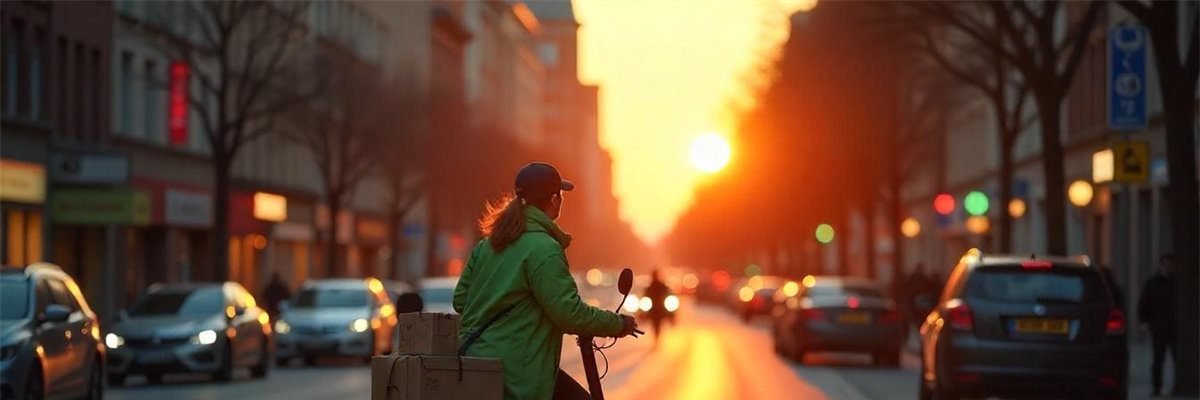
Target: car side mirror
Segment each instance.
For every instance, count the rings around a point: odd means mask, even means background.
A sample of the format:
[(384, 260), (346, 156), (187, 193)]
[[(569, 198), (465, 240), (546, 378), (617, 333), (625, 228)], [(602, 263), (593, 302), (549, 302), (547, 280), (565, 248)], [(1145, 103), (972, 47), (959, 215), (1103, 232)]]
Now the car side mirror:
[(631, 292), (634, 277), (633, 276), (633, 272), (630, 268), (626, 268), (622, 270), (619, 276), (618, 283), (618, 288), (619, 292), (623, 295), (627, 295)]
[(934, 303), (933, 296), (929, 294), (921, 294), (914, 297), (913, 301), (913, 306), (915, 310), (920, 312), (921, 314), (926, 315), (934, 309)]
[(66, 321), (72, 312), (71, 309), (65, 306), (57, 304), (51, 304), (46, 306), (43, 312), (43, 322), (50, 322), (57, 323)]
[(235, 307), (235, 316), (241, 316), (245, 314), (247, 309), (239, 307)]

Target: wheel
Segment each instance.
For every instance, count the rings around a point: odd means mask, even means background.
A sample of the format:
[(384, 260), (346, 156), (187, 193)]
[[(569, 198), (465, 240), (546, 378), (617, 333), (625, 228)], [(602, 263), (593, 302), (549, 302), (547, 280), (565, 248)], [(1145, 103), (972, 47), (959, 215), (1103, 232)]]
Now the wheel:
[(933, 400), (959, 400), (960, 398), (958, 394), (951, 390), (944, 388), (940, 387), (940, 385), (936, 385), (933, 391)]
[(147, 373), (145, 376), (148, 384), (160, 384), (162, 381), (162, 375), (159, 373)]
[(231, 341), (226, 341), (220, 367), (218, 371), (213, 374), (213, 379), (217, 381), (228, 381), (232, 379), (233, 371), (233, 354), (232, 349), (233, 345)]
[(258, 364), (251, 368), (251, 375), (255, 378), (263, 378), (267, 376), (270, 368), (271, 358), (270, 351), (269, 353), (268, 339), (264, 336), (261, 341), (262, 346)]
[(873, 353), (873, 361), (875, 365), (883, 367), (898, 367), (900, 363), (900, 350), (886, 350), (882, 352)]
[(88, 388), (86, 399), (89, 400), (103, 400), (104, 384), (104, 375), (101, 362), (98, 355), (93, 363), (91, 371), (89, 375)]
[(44, 384), (40, 368), (34, 368), (28, 377), (25, 389), (25, 400), (44, 400)]
[(125, 375), (117, 374), (113, 374), (109, 373), (107, 377), (108, 385), (111, 387), (120, 387), (124, 385), (126, 379)]
[(934, 400), (934, 396), (932, 390), (928, 387), (926, 383), (922, 377), (918, 377), (919, 383), (919, 400)]
[(304, 357), (303, 360), (303, 364), (306, 366), (311, 366), (315, 365), (316, 359), (315, 357)]

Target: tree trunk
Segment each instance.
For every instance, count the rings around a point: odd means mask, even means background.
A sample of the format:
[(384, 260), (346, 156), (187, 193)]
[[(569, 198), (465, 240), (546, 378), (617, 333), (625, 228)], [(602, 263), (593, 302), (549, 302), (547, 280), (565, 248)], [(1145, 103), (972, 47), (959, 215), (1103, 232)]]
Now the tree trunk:
[[(903, 204), (900, 196), (901, 188), (901, 184), (897, 176), (890, 186), (890, 195), (891, 201), (888, 207), (889, 216), (888, 220), (891, 225), (888, 230), (893, 238), (893, 266), (892, 283), (893, 287), (898, 287), (898, 283), (904, 275), (907, 260), (905, 259), (906, 238), (901, 230), (901, 225), (904, 219)], [(894, 176), (899, 174), (893, 173)]]
[(833, 275), (848, 276), (852, 276), (853, 271), (850, 267), (849, 252), (848, 246), (850, 237), (849, 236), (850, 231), (848, 228), (849, 214), (850, 210), (846, 207), (839, 211), (836, 219), (833, 224), (834, 237), (833, 238), (833, 243), (836, 247), (837, 257), (837, 263), (833, 267), (835, 271)]
[(389, 245), (391, 252), (389, 261), (390, 271), (388, 271), (391, 278), (407, 282), (413, 282), (405, 269), (400, 257), (401, 251), (401, 234), (403, 218), (393, 203), (390, 208), (388, 227), (389, 227)]
[(1066, 229), (1066, 205), (1063, 149), (1060, 138), (1060, 119), (1061, 103), (1057, 96), (1042, 94), (1037, 94), (1036, 99), (1041, 129), (1043, 184), (1045, 195), (1044, 210), (1045, 214), (1046, 252), (1052, 255), (1063, 255), (1067, 254)]
[(868, 209), (865, 213), (865, 236), (866, 277), (873, 280), (877, 275), (877, 254), (875, 246), (875, 234), (876, 225), (874, 207), (867, 206)]
[(326, 251), (325, 254), (324, 266), (327, 277), (333, 277), (340, 276), (338, 266), (340, 257), (339, 254), (338, 234), (339, 230), (338, 216), (342, 208), (341, 201), (337, 198), (341, 196), (331, 193), (327, 193), (329, 216), (329, 228), (326, 235), (325, 242)]
[(1166, 123), (1168, 167), (1170, 183), (1168, 200), (1170, 205), (1176, 292), (1177, 348), (1174, 354), (1175, 378), (1174, 395), (1179, 396), (1194, 396), (1200, 393), (1196, 377), (1200, 375), (1200, 331), (1199, 309), (1200, 298), (1198, 269), (1200, 265), (1200, 186), (1197, 182), (1193, 125), (1196, 117), (1191, 88), (1164, 86), (1165, 95), (1172, 98), (1164, 102)]
[(999, 252), (1012, 253), (1012, 240), (1013, 216), (1009, 215), (1008, 206), (1014, 197), (1013, 186), (1012, 143), (1007, 138), (1010, 133), (1006, 132), (1007, 127), (1001, 127), (1001, 157), (999, 169), (999, 183), (1000, 187), (998, 203), (995, 207), (999, 208), (999, 225), (998, 229), (999, 241)]
[[(220, 151), (214, 149), (212, 157), (214, 175), (213, 180), (214, 184), (213, 193), (214, 217), (210, 244), (211, 263), (208, 273), (200, 276), (203, 280), (209, 280), (219, 282), (229, 280), (229, 227), (230, 197), (230, 173), (232, 165), (232, 157)], [(194, 270), (203, 268), (198, 266)]]

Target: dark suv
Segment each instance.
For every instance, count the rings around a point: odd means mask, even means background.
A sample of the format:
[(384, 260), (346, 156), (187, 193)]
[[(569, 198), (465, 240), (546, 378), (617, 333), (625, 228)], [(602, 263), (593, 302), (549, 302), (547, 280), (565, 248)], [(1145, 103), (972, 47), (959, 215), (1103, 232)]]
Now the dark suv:
[(944, 291), (920, 329), (922, 349), (921, 399), (983, 398), (993, 396), (1117, 399), (1127, 399), (1127, 369), (1128, 357), (1125, 337), (1126, 323), (1124, 314), (1117, 306), (1102, 273), (1091, 265), (1086, 257), (1073, 258), (988, 255), (973, 249), (964, 255), (951, 274)]
[(88, 305), (74, 280), (55, 265), (47, 263), (35, 263), (25, 268), (3, 267), (0, 271), (0, 389), (0, 399), (84, 398), (101, 399), (103, 392), (105, 348), (101, 345), (98, 319)]

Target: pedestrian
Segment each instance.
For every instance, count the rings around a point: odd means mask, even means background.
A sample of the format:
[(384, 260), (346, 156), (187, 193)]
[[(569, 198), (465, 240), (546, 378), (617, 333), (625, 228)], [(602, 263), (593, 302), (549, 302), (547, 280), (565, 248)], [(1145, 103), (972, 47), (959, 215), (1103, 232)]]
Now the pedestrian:
[(281, 310), (280, 304), (291, 297), (291, 291), (281, 277), (278, 271), (273, 271), (267, 286), (264, 291), (265, 308), (270, 316), (279, 317)]
[(1152, 396), (1159, 396), (1161, 392), (1163, 363), (1169, 350), (1174, 361), (1175, 357), (1175, 289), (1173, 273), (1173, 258), (1169, 253), (1159, 258), (1157, 273), (1145, 283), (1138, 304), (1138, 316), (1143, 329), (1148, 329), (1151, 337), (1153, 352), (1153, 361), (1151, 366), (1152, 382)]
[(516, 177), (515, 192), (489, 208), (479, 224), (485, 239), (475, 245), (455, 289), (453, 307), (461, 316), (459, 355), (502, 359), (504, 367), (504, 400), (590, 399), (588, 392), (559, 367), (563, 334), (622, 337), (632, 333), (637, 325), (632, 317), (619, 315), (584, 303), (569, 269), (564, 251), (572, 240), (555, 222), (561, 212), (564, 191), (574, 190), (574, 184), (562, 178), (553, 166), (543, 163), (531, 163), (520, 169)]
[(663, 283), (659, 270), (655, 269), (652, 273), (652, 279), (647, 289), (643, 292), (643, 296), (650, 299), (653, 306), (646, 314), (650, 319), (655, 336), (655, 347), (657, 347), (662, 327), (663, 320), (668, 317), (668, 313), (664, 306), (665, 300), (670, 294), (670, 289)]
[(921, 308), (916, 305), (916, 298), (921, 295), (926, 294), (931, 286), (925, 274), (925, 268), (923, 263), (918, 262), (915, 266), (914, 270), (906, 277), (902, 290), (901, 296), (903, 303), (903, 308), (908, 316), (910, 323), (919, 325), (924, 318)]

